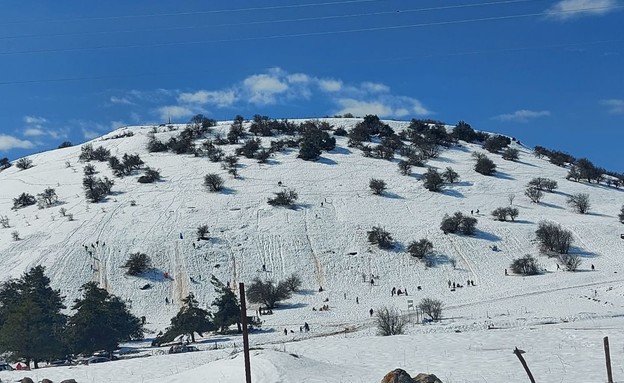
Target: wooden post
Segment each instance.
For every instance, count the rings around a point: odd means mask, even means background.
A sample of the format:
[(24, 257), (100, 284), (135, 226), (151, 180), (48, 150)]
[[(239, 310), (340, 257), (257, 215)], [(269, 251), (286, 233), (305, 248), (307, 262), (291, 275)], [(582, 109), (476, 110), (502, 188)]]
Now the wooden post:
[(513, 352), (518, 358), (519, 359), (527, 374), (531, 382), (531, 383), (535, 383), (535, 380), (532, 375), (531, 371), (530, 371), (528, 366), (522, 355), (526, 351), (521, 350), (516, 347)]
[(244, 283), (240, 282), (239, 285), (240, 300), (241, 310), (241, 319), (243, 335), (244, 358), (245, 366), (246, 383), (251, 383), (250, 355), (249, 351), (248, 328), (247, 322), (246, 301), (245, 294)]
[(607, 375), (608, 379), (608, 383), (613, 383), (612, 371), (611, 366), (610, 354), (609, 343), (608, 337), (604, 337), (603, 341), (604, 343), (604, 347), (606, 363)]

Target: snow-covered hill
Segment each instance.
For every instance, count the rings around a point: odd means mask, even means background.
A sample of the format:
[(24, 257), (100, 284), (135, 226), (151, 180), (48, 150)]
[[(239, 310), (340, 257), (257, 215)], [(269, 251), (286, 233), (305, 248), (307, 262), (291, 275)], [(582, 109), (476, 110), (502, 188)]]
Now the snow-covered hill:
[[(160, 170), (163, 180), (153, 184), (138, 184), (136, 175), (115, 179), (106, 163), (93, 161), (99, 176), (114, 178), (113, 195), (100, 204), (87, 203), (82, 185), (84, 163), (78, 162), (79, 146), (32, 155), (33, 168), (20, 171), (15, 166), (0, 172), (0, 216), (8, 216), (11, 228), (0, 229), (0, 280), (16, 277), (34, 265), (44, 264), (55, 288), (59, 288), (71, 303), (83, 283), (95, 280), (111, 292), (131, 302), (134, 314), (147, 317), (149, 330), (162, 330), (179, 308), (181, 298), (193, 291), (202, 305), (210, 305), (215, 295), (209, 278), (212, 274), (235, 287), (256, 277), (280, 280), (294, 273), (303, 279), (303, 291), (264, 319), (263, 329), (274, 329), (252, 335), (252, 344), (272, 344), (354, 330), (350, 337), (368, 337), (375, 333), (369, 310), (391, 305), (407, 312), (409, 299), (415, 304), (423, 297), (435, 297), (445, 303), (443, 324), (409, 327), (410, 334), (467, 331), (481, 332), (489, 327), (523, 329), (543, 324), (617, 317), (624, 314), (624, 259), (623, 225), (618, 222), (617, 213), (624, 200), (624, 191), (602, 185), (566, 181), (567, 170), (533, 156), (531, 150), (512, 142), (520, 152), (519, 162), (504, 161), (499, 155), (487, 154), (497, 165), (496, 177), (486, 177), (474, 171), (473, 151), (482, 151), (478, 144), (463, 144), (443, 151), (438, 159), (429, 160), (427, 165), (442, 170), (449, 166), (459, 173), (461, 181), (444, 187), (443, 193), (427, 192), (419, 178), (427, 168), (414, 168), (411, 177), (398, 174), (397, 162), (363, 157), (360, 150), (347, 147), (346, 137), (337, 137), (337, 147), (316, 162), (299, 160), (295, 149), (275, 154), (265, 165), (241, 157), (240, 178), (231, 178), (220, 164), (201, 157), (147, 152), (146, 145), (151, 126), (124, 128), (92, 141), (94, 147), (103, 146), (120, 158), (124, 153), (139, 155), (146, 165)], [(557, 271), (555, 259), (540, 256), (533, 236), (540, 220), (555, 221), (574, 233), (573, 252), (584, 259), (579, 272)], [(445, 235), (438, 227), (443, 216), (458, 211), (478, 219), (476, 236)], [(62, 204), (39, 210), (36, 205), (12, 211), (13, 199), (22, 193), (39, 194), (47, 187), (54, 187)], [(534, 277), (504, 276), (511, 260), (526, 254), (537, 255), (546, 273)], [(132, 252), (148, 253), (157, 271), (144, 278), (128, 277), (120, 267)], [(439, 261), (429, 269), (405, 252), (408, 243), (425, 237), (432, 241)], [(554, 193), (547, 193), (540, 204), (532, 204), (524, 195), (525, 184), (535, 177), (553, 178), (560, 186)], [(366, 231), (380, 225), (392, 234), (398, 246), (386, 252), (368, 244)], [(269, 206), (266, 198), (283, 189), (294, 189), (299, 195), (297, 210)], [(515, 194), (513, 204), (521, 213), (515, 222), (496, 222), (489, 213), (497, 207), (509, 206), (508, 195)], [(568, 195), (589, 192), (592, 205), (590, 214), (577, 214), (566, 205)], [(203, 176), (215, 172), (226, 178), (226, 192), (210, 194), (203, 185)], [(370, 178), (383, 179), (389, 187), (385, 196), (372, 195), (368, 186)], [(210, 226), (210, 240), (197, 242), (196, 229), (203, 224)], [(331, 125), (351, 128), (358, 119), (326, 119)], [(156, 136), (163, 140), (180, 132), (159, 126)], [(392, 287), (409, 290), (409, 297), (390, 297)], [(410, 123), (387, 121), (395, 131), (406, 127)], [(307, 334), (298, 333), (302, 323), (309, 322), (313, 331)], [(223, 121), (214, 130), (225, 134), (231, 123)], [(448, 288), (448, 280), (465, 286), (454, 291)], [(73, 215), (73, 222), (59, 214), (60, 207)], [(110, 138), (130, 130), (134, 136)], [(225, 152), (233, 152), (237, 145), (224, 145)], [(312, 311), (327, 303), (330, 311)], [(17, 231), (21, 239), (13, 241), (12, 232)], [(466, 286), (466, 280), (473, 280), (477, 286)], [(283, 328), (295, 331), (284, 337)], [(324, 337), (313, 341), (321, 347)], [(148, 282), (154, 288), (140, 290)], [(306, 367), (305, 359), (295, 362)], [(375, 286), (368, 283), (374, 274)], [(172, 278), (162, 278), (166, 271)]]

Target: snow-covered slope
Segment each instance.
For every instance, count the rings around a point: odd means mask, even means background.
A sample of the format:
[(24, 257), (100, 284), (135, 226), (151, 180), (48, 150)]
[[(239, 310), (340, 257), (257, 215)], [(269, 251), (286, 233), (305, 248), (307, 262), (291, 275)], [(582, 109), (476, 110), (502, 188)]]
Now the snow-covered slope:
[[(534, 157), (529, 149), (513, 143), (520, 152), (520, 160), (514, 163), (489, 154), (498, 166), (495, 177), (487, 177), (474, 172), (472, 153), (481, 150), (478, 145), (466, 144), (448, 149), (426, 164), (442, 170), (450, 165), (462, 178), (439, 193), (427, 192), (419, 178), (427, 168), (414, 168), (411, 177), (398, 174), (397, 162), (363, 157), (359, 150), (347, 147), (346, 138), (337, 137), (337, 147), (316, 162), (301, 161), (293, 150), (276, 154), (266, 165), (241, 157), (240, 177), (234, 180), (218, 164), (196, 156), (146, 152), (147, 135), (153, 127), (127, 127), (93, 141), (94, 147), (103, 146), (116, 156), (137, 153), (149, 167), (160, 169), (163, 181), (152, 184), (138, 184), (136, 175), (115, 179), (114, 192), (104, 203), (87, 204), (82, 186), (83, 164), (78, 162), (79, 146), (29, 156), (35, 167), (22, 171), (13, 167), (0, 172), (0, 215), (9, 217), (11, 228), (0, 230), (0, 280), (16, 277), (33, 265), (44, 264), (53, 283), (71, 302), (84, 282), (97, 281), (111, 292), (131, 302), (133, 313), (146, 316), (150, 330), (162, 330), (178, 309), (181, 299), (192, 291), (203, 305), (210, 305), (215, 295), (209, 278), (212, 274), (234, 286), (257, 277), (279, 280), (295, 273), (303, 278), (303, 290), (265, 319), (264, 327), (273, 330), (252, 335), (253, 344), (268, 344), (357, 329), (364, 336), (375, 333), (368, 309), (391, 305), (407, 311), (409, 299), (416, 303), (425, 296), (443, 300), (446, 319), (442, 325), (411, 327), (411, 333), (469, 331), (480, 331), (488, 327), (523, 328), (540, 324), (618, 316), (624, 313), (621, 289), (624, 284), (624, 241), (617, 213), (624, 200), (624, 191), (602, 185), (566, 181), (567, 170)], [(533, 239), (538, 222), (547, 218), (574, 232), (573, 252), (583, 258), (580, 273), (557, 271), (555, 260), (538, 256), (546, 273), (535, 277), (504, 276), (512, 260), (525, 254), (539, 254)], [(476, 236), (444, 235), (438, 227), (443, 216), (459, 211), (469, 215), (473, 209), (478, 220)], [(33, 206), (11, 211), (12, 199), (24, 192), (39, 194), (47, 187), (54, 187), (62, 204), (44, 210)], [(120, 267), (132, 252), (148, 253), (157, 272), (145, 278), (128, 277)], [(440, 261), (430, 269), (404, 252), (409, 242), (423, 238), (432, 240)], [(557, 179), (560, 189), (545, 196), (541, 204), (532, 204), (524, 195), (525, 184), (536, 176)], [(366, 232), (378, 224), (391, 233), (399, 246), (386, 252), (368, 244)], [(267, 198), (286, 187), (299, 193), (298, 209), (277, 208), (266, 204)], [(513, 193), (520, 215), (515, 222), (496, 222), (489, 213), (496, 208), (509, 205), (508, 196)], [(591, 194), (591, 214), (578, 215), (565, 204), (568, 195), (580, 192)], [(206, 173), (220, 173), (226, 180), (226, 192), (210, 194), (202, 184)], [(368, 184), (371, 177), (385, 180), (389, 190), (383, 197), (371, 194)], [(211, 239), (197, 242), (196, 228), (207, 223)], [(107, 163), (93, 162), (100, 176), (113, 178)], [(358, 120), (327, 119), (330, 124), (351, 128)], [(450, 291), (448, 281), (465, 284), (472, 279), (477, 285)], [(409, 297), (390, 297), (391, 288), (408, 288)], [(159, 126), (157, 137), (165, 140), (178, 133)], [(299, 327), (305, 322), (311, 323), (311, 334), (299, 334)], [(75, 217), (71, 222), (59, 214), (61, 206)], [(132, 137), (107, 139), (124, 131), (133, 131)], [(409, 123), (387, 122), (397, 131)], [(214, 131), (226, 132), (230, 123), (221, 123)], [(330, 311), (312, 311), (327, 303)], [(148, 282), (155, 287), (146, 291), (139, 288)], [(13, 241), (11, 232), (18, 231), (21, 240)], [(224, 150), (231, 153), (237, 145), (225, 145)], [(369, 282), (371, 275), (378, 277), (373, 287)], [(296, 332), (284, 337), (283, 328)], [(162, 277), (164, 271), (173, 277), (169, 281)], [(597, 271), (587, 273), (592, 263)], [(165, 298), (174, 303), (165, 306)]]

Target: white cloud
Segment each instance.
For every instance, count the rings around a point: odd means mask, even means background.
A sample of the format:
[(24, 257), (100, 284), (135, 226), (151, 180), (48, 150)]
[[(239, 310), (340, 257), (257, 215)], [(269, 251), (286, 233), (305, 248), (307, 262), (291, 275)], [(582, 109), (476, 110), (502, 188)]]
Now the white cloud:
[(161, 120), (166, 121), (170, 118), (177, 119), (177, 118), (188, 117), (192, 116), (195, 113), (190, 109), (183, 106), (172, 105), (170, 106), (163, 106), (158, 108), (158, 112)]
[(309, 83), (311, 79), (308, 75), (301, 73), (297, 73), (289, 75), (286, 78), (288, 82), (292, 84), (301, 83)]
[(337, 92), (341, 91), (343, 87), (343, 83), (341, 81), (330, 79), (319, 79), (318, 82), (320, 89), (326, 92)]
[(0, 134), (0, 150), (5, 151), (13, 149), (29, 149), (35, 146), (31, 141), (25, 140), (21, 140), (15, 137), (7, 135)]
[(609, 113), (616, 114), (624, 114), (624, 99), (606, 99), (608, 100), (603, 100), (602, 99), (601, 104), (607, 106), (609, 109)]
[(367, 91), (373, 93), (385, 93), (390, 91), (390, 88), (384, 84), (371, 82), (363, 82), (361, 85), (362, 90)]
[(616, 10), (618, 5), (617, 0), (561, 0), (544, 12), (550, 18), (562, 20), (568, 20), (576, 17), (589, 16), (596, 16), (603, 15)]
[(47, 134), (44, 130), (37, 128), (26, 128), (24, 132), (23, 133), (24, 136), (31, 137), (35, 137), (42, 136)]
[(512, 113), (498, 115), (492, 118), (500, 121), (519, 122), (526, 122), (531, 119), (548, 116), (551, 114), (549, 111), (540, 111), (522, 110), (518, 110)]
[(23, 121), (28, 125), (40, 125), (48, 122), (46, 118), (35, 116), (24, 116)]
[(413, 98), (407, 97), (400, 97), (399, 100), (406, 104), (409, 109), (410, 112), (416, 115), (421, 116), (429, 115), (433, 113), (433, 112), (429, 110), (418, 100)]
[[(363, 81), (355, 83), (347, 83), (338, 78), (318, 77), (304, 73), (290, 73), (278, 67), (266, 69), (265, 72), (252, 74), (234, 83), (220, 89), (201, 89), (184, 92), (178, 90), (130, 91), (126, 93), (127, 99), (138, 104), (150, 102), (153, 106), (152, 113), (163, 121), (169, 118), (176, 119), (185, 118), (197, 113), (207, 113), (202, 107), (209, 105), (220, 108), (245, 107), (261, 105), (291, 105), (296, 100), (321, 100), (325, 103), (333, 104), (340, 114), (351, 113), (356, 115), (375, 114), (386, 117), (424, 116), (433, 114), (418, 99), (401, 95), (392, 94), (389, 86), (383, 83), (371, 81)], [(316, 111), (320, 114), (333, 111)], [(133, 121), (138, 119), (134, 116)]]
[(336, 113), (341, 115), (349, 113), (355, 116), (364, 116), (370, 114), (374, 114), (380, 116), (388, 116), (392, 114), (392, 109), (388, 106), (380, 102), (376, 101), (369, 102), (347, 98), (339, 99), (338, 98), (337, 102), (341, 109)]
[(134, 103), (138, 101), (144, 102), (155, 103), (159, 103), (169, 99), (179, 91), (172, 89), (164, 89), (160, 88), (153, 90), (131, 90), (124, 95), (119, 98), (126, 98), (130, 101)]
[(110, 98), (110, 102), (113, 104), (133, 105), (135, 104), (126, 97), (122, 97), (112, 96)]
[(201, 90), (191, 93), (181, 93), (178, 97), (178, 101), (182, 103), (195, 104), (210, 104), (215, 105), (218, 107), (225, 107), (233, 105), (238, 99), (238, 97), (235, 91), (230, 89), (231, 90), (213, 91)]
[(429, 115), (433, 113), (425, 108), (420, 101), (409, 97), (401, 97), (387, 96), (379, 99), (366, 101), (353, 98), (340, 98), (334, 101), (338, 104), (340, 109), (335, 114), (343, 114), (350, 113), (356, 116), (363, 116), (369, 114), (374, 114), (383, 117), (405, 117), (411, 115)]
[(243, 82), (244, 89), (249, 93), (249, 101), (254, 104), (271, 104), (275, 103), (275, 95), (286, 92), (289, 88), (287, 84), (281, 81), (276, 75), (262, 74), (248, 76)]
[[(48, 136), (54, 139), (59, 139), (66, 138), (69, 132), (68, 128), (53, 129), (49, 127), (50, 123), (46, 118), (38, 116), (34, 116), (24, 116), (23, 119), (25, 125), (24, 129), (22, 133), (25, 137), (39, 137)], [(38, 145), (41, 143), (37, 143)]]

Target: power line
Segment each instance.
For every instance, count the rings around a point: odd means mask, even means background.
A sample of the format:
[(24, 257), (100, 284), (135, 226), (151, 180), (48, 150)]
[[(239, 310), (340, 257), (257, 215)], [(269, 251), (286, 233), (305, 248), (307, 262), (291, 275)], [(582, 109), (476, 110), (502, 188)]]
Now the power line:
[[(305, 37), (322, 36), (341, 34), (384, 31), (385, 30), (395, 30), (417, 28), (433, 26), (453, 25), (502, 20), (507, 20), (543, 16), (557, 14), (564, 14), (577, 13), (579, 10), (567, 10), (565, 11), (555, 11), (499, 16), (435, 22), (378, 27), (361, 28), (330, 31), (310, 32), (276, 35), (247, 37), (223, 39), (157, 43), (114, 45), (106, 45), (87, 47), (65, 48), (50, 48), (34, 50), (28, 50), (8, 52), (0, 52), (0, 56), (5, 56), (29, 54), (70, 52), (90, 50), (95, 50), (133, 48), (149, 48), (173, 46), (239, 42)], [(594, 10), (610, 10), (624, 8), (624, 5), (612, 6), (586, 8), (582, 9), (585, 11)]]
[(27, 20), (13, 21), (0, 24), (0, 26), (19, 24), (44, 23), (61, 23), (81, 21), (93, 21), (112, 20), (127, 19), (148, 18), (161, 17), (184, 16), (211, 14), (229, 13), (258, 11), (314, 7), (340, 5), (359, 3), (367, 3), (387, 1), (388, 0), (345, 0), (343, 1), (284, 5), (258, 7), (236, 8), (216, 10), (202, 11), (145, 14), (109, 16), (82, 18), (47, 20)]
[[(624, 39), (615, 39), (613, 40), (604, 40), (544, 45), (540, 46), (533, 46), (517, 47), (496, 49), (445, 53), (420, 54), (416, 57), (399, 57), (372, 59), (367, 61), (372, 63), (379, 62), (388, 62), (399, 61), (420, 60), (424, 58), (445, 57), (467, 56), (471, 55), (526, 51), (535, 50), (552, 49), (594, 45), (613, 43), (624, 43)], [(103, 80), (117, 78), (153, 77), (179, 75), (188, 73), (188, 71), (180, 70), (178, 71), (160, 72), (111, 75), (91, 76), (69, 77), (50, 79), (17, 80), (9, 81), (0, 81), (0, 86), (7, 85), (21, 85), (43, 83), (66, 82), (92, 80)], [(214, 73), (214, 69), (197, 72), (202, 73), (207, 72)]]
[(316, 21), (338, 19), (403, 14), (434, 11), (480, 7), (495, 5), (504, 5), (540, 1), (542, 0), (506, 0), (500, 1), (431, 7), (411, 9), (403, 9), (377, 12), (322, 16), (314, 17), (298, 18), (232, 23), (180, 27), (158, 28), (128, 30), (106, 31), (70, 32), (65, 33), (39, 34), (32, 34), (8, 36), (0, 36), (0, 40), (7, 40), (27, 38), (33, 38), (46, 37), (44, 38), (59, 37), (96, 35), (128, 33), (142, 33), (172, 31), (227, 27), (233, 27), (253, 25), (260, 25), (299, 22)]

